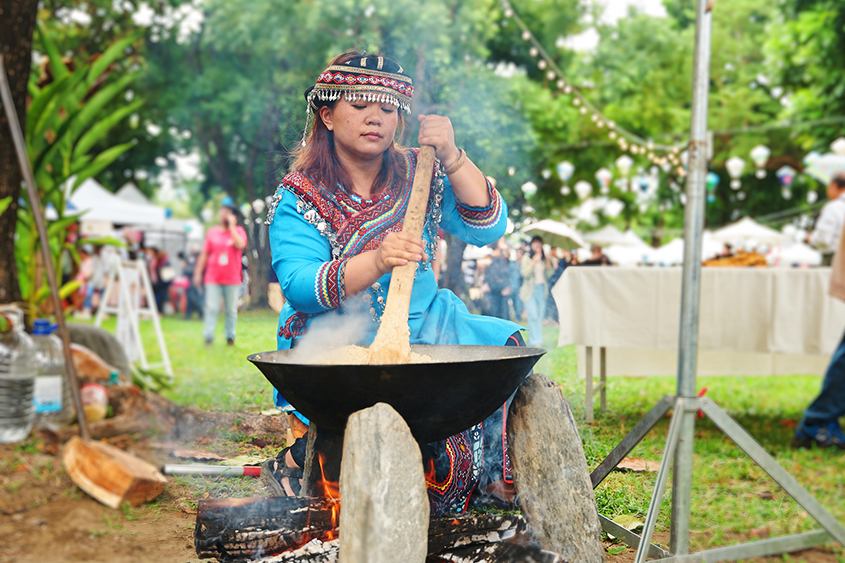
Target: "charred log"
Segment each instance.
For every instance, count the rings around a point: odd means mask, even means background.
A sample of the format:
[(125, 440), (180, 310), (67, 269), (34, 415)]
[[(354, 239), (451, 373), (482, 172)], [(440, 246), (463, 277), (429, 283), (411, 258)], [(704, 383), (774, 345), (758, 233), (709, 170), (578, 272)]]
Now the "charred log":
[(337, 536), (336, 517), (339, 508), (337, 503), (323, 499), (282, 497), (265, 498), (217, 499), (202, 501), (198, 505), (195, 532), (195, 548), (200, 559), (215, 558), (221, 561), (244, 561), (299, 548), (313, 539), (328, 540)]
[(429, 556), (426, 563), (564, 563), (563, 559), (557, 554), (543, 550), (533, 545), (521, 545), (510, 543), (490, 543), (459, 548), (433, 556)]
[(464, 516), (457, 518), (448, 518), (432, 520), (429, 525), (428, 554), (435, 554), (464, 546), (481, 544), (496, 543), (512, 540), (526, 531), (527, 527), (525, 519), (520, 515), (511, 515), (485, 514), (484, 515)]

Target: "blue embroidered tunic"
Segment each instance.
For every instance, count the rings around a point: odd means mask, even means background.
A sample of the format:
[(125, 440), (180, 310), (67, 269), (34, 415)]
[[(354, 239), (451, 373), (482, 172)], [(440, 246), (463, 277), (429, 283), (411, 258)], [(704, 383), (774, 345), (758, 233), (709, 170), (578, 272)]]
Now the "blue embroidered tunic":
[[(401, 231), (413, 179), (418, 148), (406, 151), (406, 178), (367, 201), (339, 187), (333, 193), (309, 177), (298, 172), (289, 173), (278, 188), (268, 213), (269, 235), (274, 270), (287, 300), (280, 314), (277, 343), (280, 350), (289, 349), (293, 340), (312, 329), (341, 326), (352, 315), (365, 326), (357, 326), (358, 345), (370, 345), (377, 332), (391, 278), (390, 274), (384, 275), (363, 294), (348, 297), (345, 293), (344, 276), (346, 261), (360, 252), (377, 249), (388, 233)], [(427, 261), (419, 265), (413, 286), (409, 314), (411, 344), (502, 345), (521, 327), (509, 321), (471, 314), (461, 300), (450, 290), (439, 288)], [(457, 200), (449, 182), (438, 162), (432, 183), (423, 235), (429, 256), (435, 256), (440, 228), (471, 244), (481, 246), (493, 243), (506, 233), (507, 206), (495, 188), (488, 183), (491, 205), (481, 208), (466, 206)], [(441, 484), (443, 489), (457, 489), (452, 477), (462, 485), (437, 510), (432, 502), (433, 512), (460, 512), (465, 508), (483, 465), (481, 457), (481, 428), (480, 424), (439, 447), (451, 468)], [(293, 410), (287, 401), (275, 393), (276, 405), (283, 410)], [(432, 480), (429, 484), (429, 492), (439, 484)]]
[[(387, 233), (401, 231), (416, 162), (416, 150), (409, 150), (406, 159), (407, 176), (403, 185), (387, 189), (371, 200), (365, 200), (340, 188), (333, 193), (298, 172), (288, 174), (276, 192), (269, 216), (269, 236), (274, 268), (287, 301), (280, 314), (277, 349), (290, 349), (292, 339), (304, 333), (313, 321), (333, 323), (331, 316), (348, 312), (344, 284), (344, 271), (347, 260), (363, 251), (377, 249)], [(449, 290), (438, 288), (432, 271), (426, 263), (419, 266), (413, 287), (409, 315), (411, 344), (501, 345), (520, 327), (508, 321), (470, 314), (462, 301)], [(488, 186), (492, 203), (487, 208), (471, 208), (457, 201), (448, 180), (438, 166), (432, 185), (423, 237), (430, 256), (436, 251), (439, 227), (470, 244), (481, 246), (493, 243), (506, 233), (507, 206), (494, 187)], [(358, 344), (368, 345), (375, 336), (390, 282), (391, 274), (386, 274), (365, 293), (365, 298), (349, 304), (367, 312), (367, 322)]]

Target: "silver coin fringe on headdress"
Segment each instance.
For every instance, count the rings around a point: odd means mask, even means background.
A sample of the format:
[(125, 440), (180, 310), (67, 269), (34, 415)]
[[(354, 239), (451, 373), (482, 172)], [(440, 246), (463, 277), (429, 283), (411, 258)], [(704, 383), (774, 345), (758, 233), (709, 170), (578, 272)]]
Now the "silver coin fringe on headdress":
[(362, 101), (380, 103), (389, 103), (409, 115), (414, 91), (411, 78), (405, 74), (401, 66), (387, 58), (370, 55), (339, 65), (333, 65), (320, 74), (314, 87), (306, 92), (307, 107), (305, 127), (301, 143), (305, 147), (312, 113), (318, 109), (318, 102), (334, 102), (342, 97), (348, 102)]

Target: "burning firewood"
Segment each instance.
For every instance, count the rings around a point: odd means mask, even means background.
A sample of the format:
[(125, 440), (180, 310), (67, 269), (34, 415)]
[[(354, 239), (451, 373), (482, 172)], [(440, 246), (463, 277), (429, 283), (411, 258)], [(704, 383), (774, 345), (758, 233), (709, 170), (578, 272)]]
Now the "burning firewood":
[(266, 554), (275, 554), (298, 548), (306, 544), (313, 539), (328, 540), (338, 536), (333, 516), (337, 511), (336, 502), (322, 499), (295, 497), (272, 497), (268, 498), (216, 499), (198, 502), (195, 534), (195, 545), (198, 557), (202, 559), (215, 558), (221, 561), (240, 561), (257, 559)]
[(548, 551), (544, 551), (532, 545), (526, 546), (509, 543), (493, 543), (484, 545), (475, 545), (456, 549), (427, 558), (427, 563), (512, 563), (565, 563), (559, 555)]
[[(227, 562), (252, 560), (271, 561), (293, 561), (317, 563), (336, 561), (338, 542), (325, 540), (337, 536), (337, 529), (333, 526), (332, 510), (338, 507), (333, 501), (311, 498), (272, 497), (268, 498), (222, 499), (202, 501), (198, 504), (195, 543), (198, 557), (202, 559), (214, 558)], [(477, 552), (476, 547), (486, 549), (495, 544), (527, 538), (525, 519), (519, 515), (483, 514), (432, 520), (429, 525), (428, 547), (429, 561), (465, 561), (473, 563), (484, 561), (511, 561), (545, 563), (556, 563), (562, 560), (551, 558), (535, 546), (507, 544), (509, 547)]]

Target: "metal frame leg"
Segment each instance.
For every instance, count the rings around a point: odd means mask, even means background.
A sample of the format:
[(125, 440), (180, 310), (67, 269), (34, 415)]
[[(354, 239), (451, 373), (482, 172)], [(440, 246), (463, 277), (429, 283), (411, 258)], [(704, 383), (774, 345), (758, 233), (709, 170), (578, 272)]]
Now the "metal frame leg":
[(586, 385), (585, 408), (585, 416), (587, 424), (591, 424), (594, 420), (593, 403), (594, 399), (593, 378), (593, 346), (585, 346), (585, 373)]
[(671, 395), (666, 395), (656, 404), (591, 473), (591, 479), (593, 488), (597, 487), (610, 473), (642, 440), (673, 407), (675, 396)]
[(600, 357), (599, 361), (600, 379), (600, 410), (603, 414), (607, 409), (607, 380), (606, 357), (606, 347), (600, 347)]
[(743, 428), (715, 403), (707, 397), (699, 401), (700, 408), (717, 427), (739, 447), (801, 506), (840, 544), (845, 545), (845, 526), (830, 513), (802, 486)]
[(657, 474), (657, 479), (646, 517), (640, 544), (636, 554), (635, 563), (645, 563), (651, 540), (668, 478), (671, 461), (675, 453), (680, 435), (682, 417), (678, 414), (683, 413), (686, 401), (685, 397), (677, 397), (674, 406), (674, 414), (668, 432), (667, 445), (662, 457), (660, 468)]

